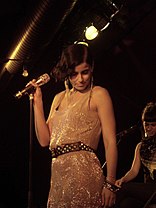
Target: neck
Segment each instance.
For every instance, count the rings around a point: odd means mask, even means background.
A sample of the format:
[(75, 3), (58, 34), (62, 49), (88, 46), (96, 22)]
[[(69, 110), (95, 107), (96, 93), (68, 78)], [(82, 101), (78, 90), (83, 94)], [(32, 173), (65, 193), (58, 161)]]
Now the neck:
[(74, 92), (75, 91), (76, 92), (85, 93), (89, 91), (90, 89), (91, 91), (91, 86), (90, 85), (88, 86), (84, 89), (83, 90), (79, 90), (73, 87), (73, 88), (70, 90)]

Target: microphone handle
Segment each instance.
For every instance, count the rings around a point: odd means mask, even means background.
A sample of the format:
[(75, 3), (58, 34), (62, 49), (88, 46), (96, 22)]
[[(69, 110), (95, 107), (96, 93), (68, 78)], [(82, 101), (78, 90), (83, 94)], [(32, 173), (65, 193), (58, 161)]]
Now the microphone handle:
[(27, 94), (34, 93), (35, 92), (35, 88), (31, 85), (28, 85), (28, 86), (23, 89), (24, 90), (18, 91), (15, 95), (15, 97), (19, 99), (20, 98), (24, 95)]
[[(21, 98), (21, 96), (27, 94), (34, 93), (35, 89), (35, 87), (31, 84), (28, 83), (23, 90), (20, 91), (15, 94), (16, 99), (17, 98)], [(50, 80), (50, 76), (46, 73), (42, 75), (36, 80), (36, 84), (39, 86), (40, 86), (46, 83)]]

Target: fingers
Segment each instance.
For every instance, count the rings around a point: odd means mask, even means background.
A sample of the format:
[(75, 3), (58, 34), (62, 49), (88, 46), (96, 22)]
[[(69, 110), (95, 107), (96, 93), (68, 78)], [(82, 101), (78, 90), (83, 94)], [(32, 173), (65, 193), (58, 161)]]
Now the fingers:
[(120, 179), (116, 181), (115, 184), (116, 186), (121, 187), (121, 186), (123, 182), (123, 181), (124, 180)]
[(106, 207), (110, 207), (114, 206), (116, 199), (116, 197), (112, 196), (114, 197), (110, 197), (107, 204), (109, 205)]
[(103, 206), (101, 207), (105, 208), (109, 208), (114, 207), (115, 203), (115, 200), (107, 202), (103, 202), (105, 203), (101, 205)]
[(103, 188), (102, 195), (102, 207), (105, 208), (111, 207), (114, 206), (116, 199), (116, 194), (112, 192), (107, 189)]
[(30, 81), (26, 86), (26, 87), (29, 86), (27, 87), (32, 86), (34, 87), (34, 94), (39, 95), (41, 94), (41, 90), (39, 86), (36, 82), (36, 79), (34, 79)]
[(26, 87), (29, 86), (27, 87), (32, 86), (33, 86), (34, 90), (33, 92), (34, 98), (34, 102), (35, 102), (40, 99), (42, 98), (42, 92), (40, 86), (36, 83), (36, 79), (34, 79), (30, 81), (26, 86)]

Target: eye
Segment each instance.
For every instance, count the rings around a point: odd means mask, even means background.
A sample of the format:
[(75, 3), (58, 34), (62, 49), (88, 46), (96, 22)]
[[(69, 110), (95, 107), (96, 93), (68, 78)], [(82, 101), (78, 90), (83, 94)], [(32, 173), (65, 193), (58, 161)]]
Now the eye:
[(70, 78), (73, 78), (77, 76), (77, 74), (78, 73), (74, 72), (70, 74)]
[(85, 69), (86, 70), (82, 71), (82, 74), (89, 74), (89, 69)]
[(145, 127), (149, 126), (149, 124), (145, 122), (145, 124), (144, 122)]

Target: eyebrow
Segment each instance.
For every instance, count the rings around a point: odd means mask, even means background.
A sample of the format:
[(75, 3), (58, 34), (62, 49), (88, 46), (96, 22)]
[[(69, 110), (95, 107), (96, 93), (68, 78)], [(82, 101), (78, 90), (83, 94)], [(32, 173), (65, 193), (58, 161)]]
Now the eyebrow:
[(89, 71), (91, 69), (88, 67), (86, 67), (81, 70), (83, 71), (78, 72), (80, 71), (73, 71), (76, 73), (80, 73), (85, 71)]
[(143, 123), (148, 124), (150, 124), (153, 125), (151, 124), (156, 125), (156, 122), (146, 122), (146, 121)]

